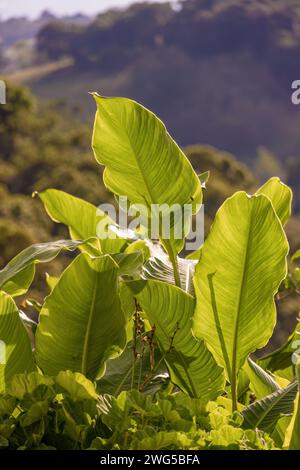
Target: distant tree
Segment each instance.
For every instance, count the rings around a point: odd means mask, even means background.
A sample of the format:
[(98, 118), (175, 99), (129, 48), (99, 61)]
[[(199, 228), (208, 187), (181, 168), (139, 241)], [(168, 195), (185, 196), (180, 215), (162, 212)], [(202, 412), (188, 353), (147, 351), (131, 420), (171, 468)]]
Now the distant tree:
[(55, 60), (67, 55), (72, 56), (78, 65), (83, 67), (87, 64), (100, 66), (106, 70), (110, 70), (114, 67), (120, 68), (128, 64), (137, 54), (142, 53), (144, 47), (155, 47), (157, 38), (164, 26), (175, 13), (169, 4), (159, 4), (139, 3), (133, 5), (123, 12), (112, 10), (100, 15), (92, 22), (85, 26), (80, 26), (69, 23), (59, 22), (51, 22), (40, 31), (37, 37), (37, 47), (40, 55)]
[(34, 107), (34, 100), (24, 88), (11, 86), (8, 82), (6, 85), (6, 106), (0, 106), (0, 158), (7, 160), (14, 153), (16, 144), (16, 135), (23, 135), (28, 127), (29, 123), (27, 118)]
[(64, 21), (55, 21), (48, 24), (40, 30), (37, 36), (37, 51), (41, 58), (47, 58), (51, 60), (56, 60), (65, 56), (74, 56), (76, 49), (76, 37), (83, 31), (81, 26), (63, 22)]
[(257, 183), (253, 174), (247, 166), (241, 163), (230, 153), (218, 150), (212, 146), (194, 145), (184, 149), (185, 153), (188, 157), (196, 171), (199, 173), (210, 171), (210, 177), (207, 185), (207, 189), (204, 192), (204, 198), (206, 222), (206, 231), (208, 230), (214, 218), (216, 212), (225, 199), (229, 197), (236, 191), (243, 189), (251, 193), (255, 190)]

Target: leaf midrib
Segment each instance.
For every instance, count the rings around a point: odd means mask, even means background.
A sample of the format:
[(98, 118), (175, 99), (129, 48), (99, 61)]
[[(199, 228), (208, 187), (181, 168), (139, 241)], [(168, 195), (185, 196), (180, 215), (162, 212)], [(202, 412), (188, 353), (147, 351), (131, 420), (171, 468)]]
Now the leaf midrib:
[(84, 344), (83, 349), (82, 360), (81, 371), (83, 375), (87, 375), (87, 366), (88, 356), (89, 344), (91, 335), (91, 331), (95, 314), (95, 309), (96, 297), (98, 289), (99, 279), (99, 277), (96, 273), (96, 276), (93, 288), (92, 299), (89, 311), (88, 318), (88, 322), (84, 338)]
[[(155, 204), (156, 202), (155, 198), (154, 198), (149, 185), (143, 173), (141, 165), (140, 165), (136, 151), (132, 143), (131, 138), (127, 130), (127, 126), (124, 126), (123, 129), (122, 129), (127, 138), (128, 143), (131, 150), (139, 172), (146, 188), (146, 192), (147, 192), (151, 202)], [(148, 204), (148, 201), (144, 198), (147, 204), (148, 208), (150, 208)]]
[(237, 373), (237, 355), (238, 345), (239, 325), (241, 313), (241, 308), (242, 302), (244, 298), (244, 287), (248, 274), (244, 268), (248, 265), (249, 255), (250, 250), (252, 243), (252, 237), (250, 237), (253, 219), (253, 207), (251, 207), (249, 225), (248, 223), (248, 228), (246, 246), (246, 250), (243, 262), (243, 273), (242, 277), (239, 291), (239, 295), (237, 307), (235, 314), (234, 334), (232, 354), (232, 366), (231, 371), (228, 371), (231, 378), (231, 383), (235, 377)]

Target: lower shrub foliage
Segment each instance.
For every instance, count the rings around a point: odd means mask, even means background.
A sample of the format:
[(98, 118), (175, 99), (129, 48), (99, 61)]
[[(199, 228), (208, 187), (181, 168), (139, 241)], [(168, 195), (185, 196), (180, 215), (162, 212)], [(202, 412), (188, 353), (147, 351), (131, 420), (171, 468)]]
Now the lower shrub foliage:
[(0, 397), (0, 448), (48, 450), (55, 449), (65, 450), (80, 449), (172, 449), (275, 449), (276, 447), (269, 435), (258, 430), (242, 429), (243, 417), (239, 412), (231, 413), (229, 400), (221, 396), (217, 401), (204, 404), (198, 399), (192, 399), (181, 392), (172, 393), (168, 387), (152, 396), (143, 394), (135, 390), (122, 392), (118, 397), (107, 395), (97, 395), (93, 383), (80, 374), (67, 371), (59, 373), (55, 378), (43, 376), (35, 372), (28, 374), (19, 374), (14, 377), (7, 392)]

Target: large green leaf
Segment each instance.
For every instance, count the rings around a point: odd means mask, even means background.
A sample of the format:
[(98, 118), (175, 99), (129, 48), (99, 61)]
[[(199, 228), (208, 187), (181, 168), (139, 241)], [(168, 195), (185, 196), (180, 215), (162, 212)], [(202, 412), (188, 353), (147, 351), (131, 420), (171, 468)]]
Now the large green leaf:
[(265, 369), (269, 371), (277, 374), (282, 377), (286, 378), (291, 381), (295, 376), (295, 366), (292, 360), (293, 355), (299, 350), (300, 344), (300, 323), (298, 323), (293, 333), (289, 337), (286, 343), (276, 350), (260, 359), (259, 359), (258, 363)]
[[(175, 142), (168, 133), (163, 123), (151, 112), (136, 102), (126, 98), (108, 98), (93, 94), (98, 107), (95, 120), (92, 145), (97, 161), (106, 167), (104, 171), (104, 182), (107, 188), (119, 196), (127, 196), (131, 204), (139, 204), (144, 206), (146, 212), (145, 216), (149, 218), (151, 205), (164, 205), (163, 217), (170, 214), (169, 208), (174, 205), (178, 205), (174, 219), (181, 213), (185, 204), (191, 204), (193, 214), (200, 208), (196, 206), (202, 202), (202, 194), (201, 183), (188, 160)], [(173, 236), (171, 241), (162, 235), (160, 230), (161, 239), (164, 239), (164, 245), (171, 256), (181, 250), (184, 241)]]
[(61, 370), (68, 370), (80, 372), (92, 379), (100, 377), (104, 370), (105, 361), (110, 357), (118, 355), (125, 346), (126, 336), (125, 332), (126, 322), (121, 306), (118, 293), (118, 265), (107, 255), (92, 259), (87, 255), (81, 253), (64, 272), (51, 293), (47, 298), (40, 314), (40, 322), (37, 329), (36, 344), (37, 362), (44, 372), (53, 376)]
[(251, 352), (264, 346), (271, 337), (276, 321), (276, 312), (274, 296), (286, 274), (286, 258), (288, 251), (288, 244), (280, 222), (268, 198), (262, 195), (250, 197), (245, 192), (239, 192), (227, 200), (219, 210), (209, 235), (203, 246), (201, 258), (197, 266), (194, 281), (197, 303), (194, 319), (193, 329), (196, 336), (204, 339), (219, 364), (226, 369), (228, 379), (231, 383), (233, 395), (236, 391), (236, 378), (238, 372)]
[(194, 311), (195, 303), (194, 298), (177, 287), (158, 281), (136, 281), (128, 284), (134, 293), (142, 309), (151, 325), (155, 325), (155, 335), (169, 369), (172, 381), (192, 397), (199, 398), (205, 400), (217, 398), (224, 386), (224, 377), (222, 369), (218, 366), (203, 342), (195, 339), (191, 330), (191, 319)]
[(93, 147), (97, 161), (106, 166), (104, 173), (104, 182), (111, 191), (120, 196), (126, 195), (131, 203), (145, 204), (148, 208), (153, 204), (193, 204), (194, 207), (202, 202), (201, 184), (197, 176), (187, 158), (167, 132), (163, 123), (151, 112), (136, 102), (126, 98), (107, 98), (94, 95), (98, 108), (96, 115), (93, 138)]
[(291, 189), (286, 185), (277, 177), (274, 177), (269, 180), (257, 191), (256, 195), (262, 194), (269, 198), (272, 203), (274, 209), (276, 213), (281, 221), (283, 225), (287, 222), (290, 217), (292, 209), (292, 202), (293, 194)]
[(3, 292), (0, 292), (0, 393), (4, 390), (14, 375), (20, 373), (32, 371), (34, 367), (33, 357), (29, 338), (23, 325), (18, 313), (18, 309), (12, 298), (7, 294)]
[(300, 392), (299, 394), (300, 386), (300, 364), (298, 364), (296, 368), (297, 379), (298, 381), (298, 392), (294, 404), (294, 412), (290, 423), (287, 429), (285, 438), (284, 447), (288, 447), (290, 451), (291, 450), (300, 450)]
[(17, 296), (26, 293), (33, 280), (35, 272), (35, 265), (39, 263), (46, 263), (51, 261), (63, 251), (73, 251), (83, 244), (83, 241), (62, 240), (44, 243), (35, 244), (25, 249), (9, 262), (0, 272), (0, 289), (8, 293), (13, 296)]
[(255, 402), (244, 409), (242, 412), (244, 419), (243, 427), (248, 428), (257, 428), (270, 433), (274, 430), (278, 420), (285, 415), (291, 415), (293, 412), (293, 407), (298, 388), (297, 382), (294, 382), (287, 387), (276, 391), (260, 400)]
[[(62, 191), (54, 189), (49, 189), (37, 194), (43, 203), (48, 214), (53, 221), (61, 223), (69, 227), (71, 237), (75, 240), (86, 240), (90, 238), (97, 238), (93, 244), (98, 253), (114, 253), (120, 251), (127, 241), (116, 236), (110, 231), (109, 226), (114, 224), (114, 221), (98, 208), (88, 202)], [(88, 251), (88, 246), (83, 248)], [(110, 237), (105, 238), (108, 234)]]

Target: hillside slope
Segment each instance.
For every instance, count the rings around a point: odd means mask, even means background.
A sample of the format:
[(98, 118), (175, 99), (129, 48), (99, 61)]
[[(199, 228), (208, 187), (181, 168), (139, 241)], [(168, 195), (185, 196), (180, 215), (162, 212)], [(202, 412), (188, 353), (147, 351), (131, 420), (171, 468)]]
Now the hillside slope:
[(286, 163), (289, 155), (300, 155), (300, 107), (291, 103), (291, 82), (300, 77), (300, 15), (298, 2), (294, 0), (259, 1), (235, 0), (186, 0), (180, 11), (174, 11), (169, 4), (136, 4), (124, 11), (113, 10), (99, 16), (87, 25), (75, 25), (65, 21), (51, 22), (40, 30), (37, 39), (37, 54), (51, 63), (70, 57), (73, 65), (44, 74), (27, 74), (23, 80), (37, 96), (45, 98), (59, 98), (82, 107), (84, 118), (90, 117), (93, 109), (93, 102), (87, 99), (87, 91), (96, 91), (105, 95), (125, 95), (136, 99), (152, 109), (165, 121), (170, 132), (175, 135), (181, 146), (198, 142), (213, 145), (236, 154), (243, 160), (251, 164), (259, 146), (266, 147)]

